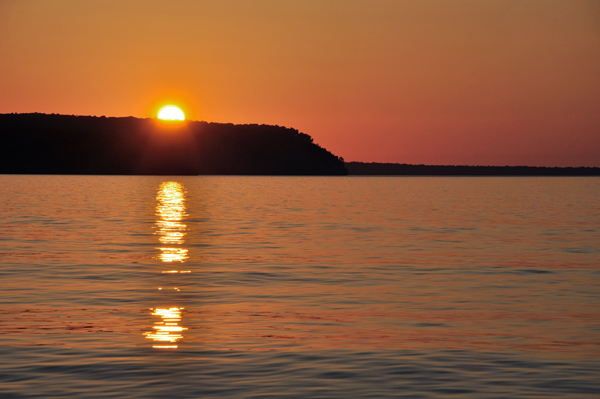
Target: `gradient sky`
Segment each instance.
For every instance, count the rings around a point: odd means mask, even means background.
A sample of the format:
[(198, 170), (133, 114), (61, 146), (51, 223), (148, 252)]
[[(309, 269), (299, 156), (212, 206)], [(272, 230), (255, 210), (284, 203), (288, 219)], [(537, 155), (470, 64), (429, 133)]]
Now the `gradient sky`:
[(153, 117), (160, 106), (170, 102), (181, 105), (189, 119), (217, 122), (274, 124), (297, 128), (346, 161), (364, 161), (439, 164), (571, 166), (600, 166), (600, 1), (494, 0), (461, 1), (341, 0), (186, 1), (0, 0), (0, 113), (33, 112), (91, 115)]

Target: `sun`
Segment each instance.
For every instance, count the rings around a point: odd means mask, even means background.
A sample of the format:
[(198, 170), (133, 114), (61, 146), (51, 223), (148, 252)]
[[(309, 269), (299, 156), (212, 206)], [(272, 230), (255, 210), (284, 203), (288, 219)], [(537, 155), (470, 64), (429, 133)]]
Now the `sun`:
[(185, 120), (185, 116), (183, 112), (179, 107), (172, 105), (168, 105), (161, 108), (158, 113), (157, 118), (163, 120), (174, 120), (181, 121)]

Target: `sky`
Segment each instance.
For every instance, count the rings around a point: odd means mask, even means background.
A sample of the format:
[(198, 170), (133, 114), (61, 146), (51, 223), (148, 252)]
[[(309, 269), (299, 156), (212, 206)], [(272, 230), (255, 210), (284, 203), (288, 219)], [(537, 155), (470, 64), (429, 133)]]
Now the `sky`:
[(347, 161), (466, 165), (600, 166), (600, 1), (566, 0), (284, 0), (172, 0), (100, 0), (0, 0), (0, 113), (40, 112), (80, 115), (154, 117), (161, 106), (170, 103), (181, 106), (188, 119), (227, 123), (256, 123), (292, 127), (312, 136), (316, 142)]

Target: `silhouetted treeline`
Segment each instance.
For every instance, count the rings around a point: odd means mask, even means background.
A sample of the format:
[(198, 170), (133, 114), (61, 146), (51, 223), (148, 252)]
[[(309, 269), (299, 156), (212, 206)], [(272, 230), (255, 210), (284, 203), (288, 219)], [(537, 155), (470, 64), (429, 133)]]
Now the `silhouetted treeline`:
[(420, 165), (389, 163), (379, 163), (347, 162), (345, 165), (350, 175), (426, 175), (449, 176), (600, 176), (600, 168), (594, 167), (540, 167), (518, 166), (459, 166), (437, 165)]
[(123, 174), (127, 175), (150, 174), (156, 175), (223, 174), (249, 175), (347, 175), (343, 160), (313, 142), (311, 137), (294, 129), (267, 125), (240, 125), (200, 122), (196, 121), (168, 122), (152, 119), (75, 116), (33, 113), (29, 114), (0, 114), (0, 173), (11, 174)]

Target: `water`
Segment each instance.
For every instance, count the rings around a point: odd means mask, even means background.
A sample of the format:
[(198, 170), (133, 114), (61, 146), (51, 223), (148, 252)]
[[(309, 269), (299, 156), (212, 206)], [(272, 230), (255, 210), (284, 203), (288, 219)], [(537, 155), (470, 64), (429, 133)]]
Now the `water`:
[(597, 398), (600, 394), (600, 178), (403, 177), (209, 177), (5, 176), (0, 176), (0, 398), (39, 397), (245, 397), (322, 398), (334, 397), (487, 398)]

